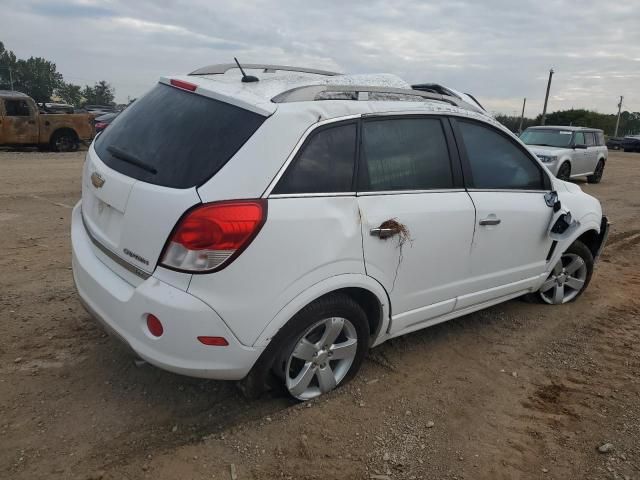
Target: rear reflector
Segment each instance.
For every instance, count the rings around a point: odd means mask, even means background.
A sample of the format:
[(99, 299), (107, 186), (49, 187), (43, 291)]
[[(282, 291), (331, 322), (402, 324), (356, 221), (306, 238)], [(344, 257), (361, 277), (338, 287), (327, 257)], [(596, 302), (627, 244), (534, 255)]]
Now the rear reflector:
[(217, 202), (201, 205), (187, 212), (177, 224), (164, 249), (161, 259), (162, 265), (175, 270), (190, 272), (202, 272), (215, 271), (223, 268), (234, 260), (251, 242), (262, 228), (267, 216), (267, 203), (265, 199)]
[(227, 340), (223, 337), (209, 336), (198, 336), (197, 339), (203, 344), (209, 346), (227, 346), (229, 345)]
[(197, 87), (197, 85), (184, 81), (175, 79), (171, 79), (170, 82), (171, 85), (188, 91), (195, 91)]
[(158, 318), (152, 314), (147, 314), (147, 327), (149, 331), (152, 335), (156, 337), (160, 337), (163, 333), (163, 328), (162, 324)]

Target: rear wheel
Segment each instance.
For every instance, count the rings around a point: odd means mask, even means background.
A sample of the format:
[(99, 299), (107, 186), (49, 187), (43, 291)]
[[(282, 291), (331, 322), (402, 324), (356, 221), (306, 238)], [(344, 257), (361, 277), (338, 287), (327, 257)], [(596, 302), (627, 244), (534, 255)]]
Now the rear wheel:
[(287, 326), (286, 336), (273, 367), (277, 376), (281, 378), (287, 392), (296, 399), (304, 401), (312, 399), (328, 392), (345, 383), (357, 373), (368, 349), (369, 329), (366, 316), (361, 307), (348, 296), (341, 294), (335, 294), (317, 300), (303, 309)]
[(569, 181), (571, 173), (571, 166), (569, 162), (564, 162), (560, 167), (557, 174), (557, 178), (564, 181)]
[(596, 184), (600, 182), (602, 178), (604, 170), (605, 164), (603, 160), (599, 160), (599, 161), (593, 174), (588, 176), (587, 179), (588, 183)]
[(571, 302), (576, 300), (586, 289), (591, 279), (593, 271), (593, 257), (591, 252), (581, 241), (576, 241), (564, 252), (547, 279), (543, 284), (538, 292), (538, 296), (544, 303), (557, 305)]
[(52, 151), (59, 152), (72, 152), (77, 150), (79, 145), (78, 139), (74, 131), (67, 130), (62, 130), (54, 133), (50, 141), (50, 146)]

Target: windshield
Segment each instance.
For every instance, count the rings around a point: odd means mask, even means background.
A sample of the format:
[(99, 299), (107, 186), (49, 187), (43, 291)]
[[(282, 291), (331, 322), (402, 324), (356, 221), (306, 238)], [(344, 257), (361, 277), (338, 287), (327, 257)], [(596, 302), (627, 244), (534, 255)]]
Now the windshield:
[(188, 188), (201, 185), (214, 175), (256, 131), (264, 121), (265, 117), (233, 105), (158, 83), (151, 91), (130, 106), (115, 118), (109, 127), (96, 139), (95, 148), (101, 160), (110, 167), (125, 175), (148, 183), (175, 188)]
[(571, 145), (572, 135), (573, 132), (568, 130), (546, 129), (527, 129), (521, 134), (520, 138), (526, 145), (533, 145), (557, 147), (568, 147)]

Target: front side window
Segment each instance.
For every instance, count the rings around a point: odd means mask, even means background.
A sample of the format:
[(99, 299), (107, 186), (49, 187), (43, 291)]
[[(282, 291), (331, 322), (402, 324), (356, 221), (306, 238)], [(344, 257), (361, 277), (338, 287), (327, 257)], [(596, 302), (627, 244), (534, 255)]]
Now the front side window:
[(25, 116), (27, 117), (31, 115), (29, 105), (26, 100), (22, 100), (6, 99), (5, 104), (6, 116)]
[(307, 141), (284, 175), (273, 190), (274, 194), (331, 193), (338, 193), (351, 192), (356, 150), (357, 126), (354, 122), (321, 129), (313, 134)]
[(545, 184), (542, 170), (522, 149), (517, 146), (508, 138), (494, 129), (477, 123), (459, 120), (457, 123), (463, 138), (463, 142), (466, 150), (472, 177), (472, 187), (479, 189), (510, 189), (543, 190)]
[(574, 135), (573, 145), (585, 145), (586, 143), (585, 136), (583, 132), (576, 132)]
[(362, 191), (387, 191), (437, 189), (449, 189), (453, 187), (453, 181), (451, 167), (446, 139), (440, 118), (408, 118), (402, 119), (375, 120), (363, 122), (362, 156), (365, 168), (362, 177)]

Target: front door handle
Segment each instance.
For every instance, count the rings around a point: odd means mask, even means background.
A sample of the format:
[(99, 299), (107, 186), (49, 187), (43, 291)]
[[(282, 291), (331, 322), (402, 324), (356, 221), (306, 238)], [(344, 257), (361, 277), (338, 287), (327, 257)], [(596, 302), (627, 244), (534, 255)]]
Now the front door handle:
[(382, 239), (385, 239), (390, 237), (399, 233), (396, 229), (390, 228), (383, 228), (377, 227), (379, 228), (374, 228), (370, 229), (370, 235), (372, 236), (376, 236)]
[(480, 220), (479, 224), (483, 226), (499, 225), (502, 221), (494, 216), (490, 216), (482, 220)]

